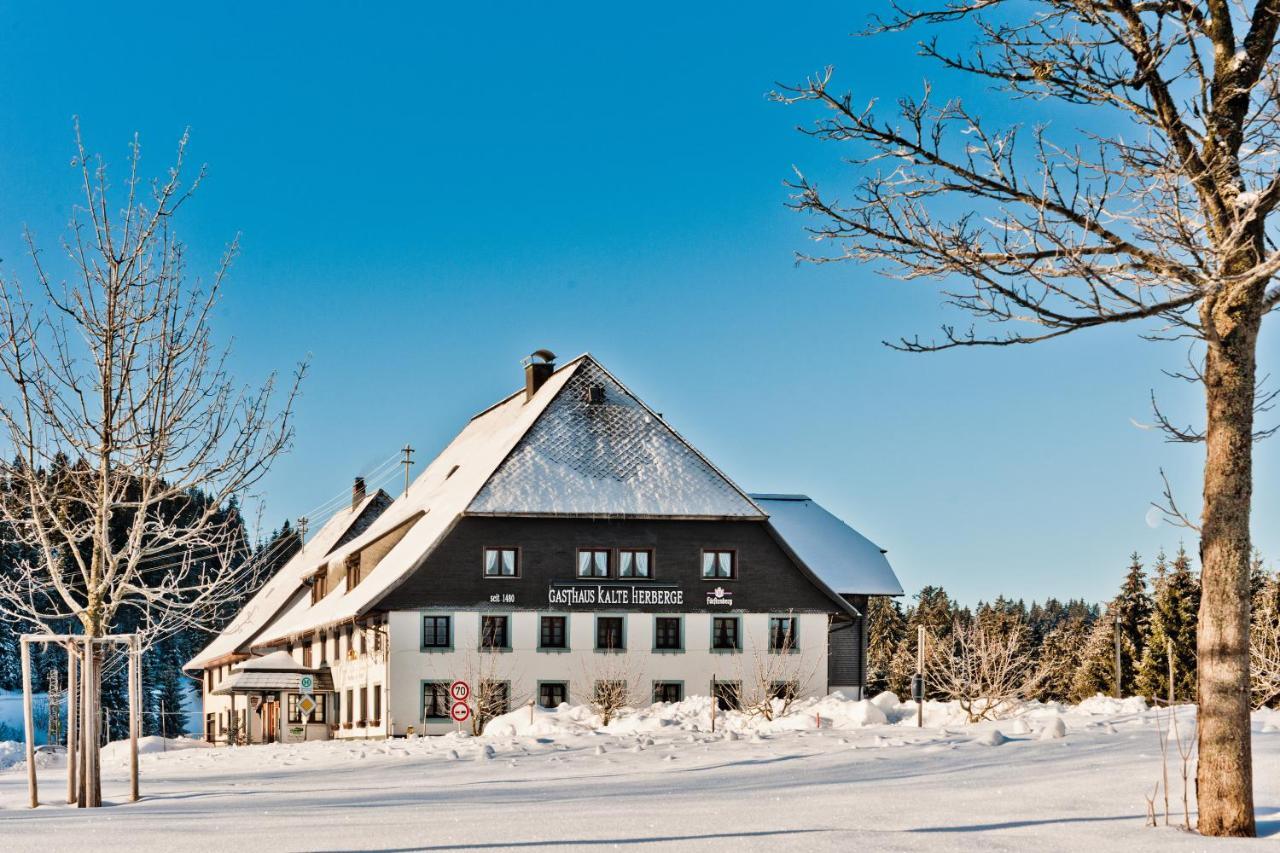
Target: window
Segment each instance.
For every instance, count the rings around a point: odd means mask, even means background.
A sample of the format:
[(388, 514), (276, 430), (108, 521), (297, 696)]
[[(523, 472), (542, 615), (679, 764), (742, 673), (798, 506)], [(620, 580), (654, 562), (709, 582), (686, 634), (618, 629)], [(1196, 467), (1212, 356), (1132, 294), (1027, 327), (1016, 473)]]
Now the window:
[(683, 684), (680, 682), (654, 682), (653, 702), (671, 703), (683, 701)]
[(450, 698), (449, 693), (449, 682), (424, 682), (422, 686), (422, 718), (424, 722), (432, 720), (449, 719)]
[(799, 684), (795, 681), (776, 681), (771, 683), (770, 688), (770, 698), (787, 702), (795, 701), (799, 692)]
[(599, 550), (579, 549), (578, 554), (578, 577), (590, 577), (603, 578), (609, 576), (609, 560), (610, 552), (606, 550)]
[(618, 568), (620, 577), (629, 578), (651, 578), (651, 552), (647, 550), (634, 550), (626, 549), (618, 551)]
[(345, 721), (348, 725), (353, 723), (354, 701), (354, 692), (351, 688), (346, 691), (346, 697), (345, 701), (346, 707), (346, 719)]
[(713, 551), (702, 551), (702, 578), (707, 579), (731, 579), (736, 577), (736, 563), (734, 551), (717, 550)]
[(553, 709), (568, 701), (568, 682), (542, 682), (539, 686), (538, 703), (541, 707)]
[(720, 710), (736, 710), (740, 708), (741, 682), (714, 681), (712, 685), (712, 694)]
[(712, 650), (738, 651), (740, 647), (739, 642), (739, 619), (735, 617), (714, 617), (712, 624)]
[(376, 724), (380, 723), (382, 716), (382, 689), (381, 685), (374, 685), (373, 690), (373, 723)]
[(508, 616), (504, 615), (498, 616), (483, 615), (481, 619), (481, 633), (480, 644), (482, 650), (498, 650), (510, 648), (508, 633)]
[(485, 577), (517, 577), (519, 573), (518, 560), (518, 550), (514, 548), (484, 548), (483, 569)]
[(539, 647), (543, 649), (567, 649), (566, 628), (566, 616), (542, 616), (540, 622), (540, 632)]
[(327, 573), (323, 572), (313, 577), (311, 583), (311, 603), (315, 604), (324, 598), (327, 593)]
[(359, 691), (359, 723), (363, 725), (367, 724), (368, 718), (368, 687), (361, 687)]
[(777, 653), (794, 651), (796, 647), (796, 626), (794, 617), (770, 617), (769, 624), (769, 651)]
[(326, 654), (328, 646), (326, 632), (321, 632), (319, 635), (318, 649), (320, 657), (320, 661), (322, 666), (329, 661), (329, 659)]
[(329, 637), (330, 647), (329, 661), (337, 661), (338, 649), (338, 635), (336, 631)]
[(349, 591), (355, 588), (362, 580), (361, 563), (361, 556), (359, 552), (355, 552), (348, 555), (345, 559), (346, 590)]
[(478, 695), (478, 715), (481, 728), (491, 719), (509, 712), (510, 708), (510, 690), (508, 682), (490, 681), (482, 681), (479, 686)]
[(613, 680), (599, 680), (594, 683), (593, 690), (593, 703), (600, 709), (618, 709), (627, 705), (629, 696), (627, 682), (623, 680), (611, 679)]
[(367, 627), (362, 625), (354, 627), (359, 634), (359, 652), (361, 656), (367, 654)]
[[(311, 697), (316, 704), (308, 719), (313, 723), (326, 723), (326, 694), (315, 694)], [(301, 712), (298, 706), (301, 696), (300, 694), (288, 694), (287, 707), (288, 723), (293, 724), (302, 724)]]
[(678, 617), (656, 617), (654, 625), (654, 650), (683, 650), (682, 635), (682, 620)]
[(452, 649), (451, 622), (451, 617), (447, 615), (428, 615), (423, 617), (422, 649)]
[(601, 616), (596, 619), (596, 651), (618, 651), (625, 650), (624, 625), (623, 617)]
[(312, 667), (312, 646), (311, 641), (308, 639), (304, 641), (302, 648), (302, 659), (301, 663), (303, 667), (308, 668)]
[(374, 625), (371, 629), (373, 637), (373, 645), (375, 654), (380, 654), (383, 650), (383, 632), (379, 625)]

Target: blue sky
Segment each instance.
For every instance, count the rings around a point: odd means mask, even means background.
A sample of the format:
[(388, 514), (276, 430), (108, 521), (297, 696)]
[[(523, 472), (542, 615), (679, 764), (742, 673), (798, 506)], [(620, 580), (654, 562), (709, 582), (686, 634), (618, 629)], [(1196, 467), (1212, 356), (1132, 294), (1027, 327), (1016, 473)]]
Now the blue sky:
[[(235, 339), (235, 366), (245, 380), (311, 355), (295, 450), (263, 484), (271, 524), (311, 509), (409, 441), (428, 459), (475, 413), (519, 384), (519, 358), (541, 346), (567, 357), (590, 350), (748, 490), (807, 492), (884, 546), (908, 590), (938, 582), (967, 603), (1001, 594), (1030, 598), (1112, 595), (1131, 551), (1174, 550), (1187, 531), (1147, 525), (1164, 466), (1183, 504), (1196, 505), (1201, 450), (1169, 444), (1130, 423), (1149, 421), (1149, 389), (1179, 418), (1195, 422), (1203, 409), (1195, 390), (1160, 375), (1181, 363), (1181, 348), (1140, 342), (1131, 329), (1100, 330), (1028, 349), (905, 356), (884, 348), (881, 339), (932, 331), (950, 318), (929, 286), (889, 282), (867, 267), (796, 265), (793, 253), (807, 248), (802, 218), (783, 207), (792, 164), (839, 187), (839, 152), (794, 132), (815, 114), (768, 103), (767, 91), (829, 65), (859, 99), (915, 93), (924, 75), (983, 108), (989, 121), (1027, 121), (1035, 106), (1009, 108), (971, 83), (938, 75), (912, 55), (912, 38), (854, 39), (868, 8), (861, 4), (782, 10), (774, 4), (739, 4), (730, 15), (694, 4), (630, 6), (504, 4), (429, 9), (426, 4), (228, 4), (208, 10), (143, 3), (122, 14), (97, 5), (6, 10), (0, 35), (0, 254), (6, 274), (30, 278), (19, 235), (26, 224), (52, 253), (75, 198), (71, 120), (79, 115), (91, 148), (122, 167), (131, 134), (140, 133), (151, 172), (162, 170), (183, 127), (191, 127), (193, 159), (210, 165), (207, 182), (179, 224), (196, 269), (205, 269), (236, 232), (244, 247), (217, 319), (219, 332)], [(1262, 446), (1256, 460), (1255, 541), (1270, 555), (1280, 554), (1275, 446)], [(1260, 360), (1264, 370), (1277, 361), (1275, 334), (1265, 336)]]

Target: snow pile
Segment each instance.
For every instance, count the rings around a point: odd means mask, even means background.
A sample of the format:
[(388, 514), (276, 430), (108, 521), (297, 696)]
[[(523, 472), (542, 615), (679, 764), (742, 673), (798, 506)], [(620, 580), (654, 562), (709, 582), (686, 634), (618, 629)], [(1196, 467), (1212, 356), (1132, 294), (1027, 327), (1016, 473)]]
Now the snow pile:
[(1147, 710), (1147, 703), (1142, 697), (1130, 697), (1123, 699), (1109, 697), (1099, 693), (1079, 703), (1074, 709), (1079, 713), (1100, 716), (1117, 716), (1129, 714), (1139, 714)]
[[(138, 754), (158, 753), (197, 748), (207, 748), (212, 746), (203, 740), (184, 737), (166, 739), (159, 736), (147, 736), (138, 738)], [(104, 762), (116, 762), (123, 763), (129, 761), (130, 745), (127, 739), (110, 742), (100, 750), (100, 760)]]
[(6, 769), (15, 765), (24, 760), (25, 754), (24, 745), (16, 741), (0, 741), (0, 770)]
[(1045, 727), (1040, 734), (1040, 740), (1051, 740), (1064, 738), (1066, 734), (1066, 727), (1064, 721), (1059, 717), (1055, 717)]
[(484, 735), (490, 737), (552, 737), (588, 733), (599, 727), (601, 720), (588, 706), (572, 705), (565, 703), (554, 709), (547, 709), (537, 706), (531, 708), (525, 706), (490, 720), (484, 730)]

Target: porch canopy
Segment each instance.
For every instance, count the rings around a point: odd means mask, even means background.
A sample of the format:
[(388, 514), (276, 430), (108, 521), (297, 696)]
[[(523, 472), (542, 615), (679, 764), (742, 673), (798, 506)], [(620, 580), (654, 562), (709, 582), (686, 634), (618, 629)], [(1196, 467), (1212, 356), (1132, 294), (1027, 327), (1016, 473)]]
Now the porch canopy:
[(252, 658), (232, 667), (232, 675), (210, 692), (217, 695), (238, 694), (258, 694), (272, 692), (299, 692), (301, 675), (308, 674), (314, 676), (314, 692), (332, 692), (334, 688), (329, 667), (317, 668), (300, 666), (287, 652), (279, 651), (264, 656)]

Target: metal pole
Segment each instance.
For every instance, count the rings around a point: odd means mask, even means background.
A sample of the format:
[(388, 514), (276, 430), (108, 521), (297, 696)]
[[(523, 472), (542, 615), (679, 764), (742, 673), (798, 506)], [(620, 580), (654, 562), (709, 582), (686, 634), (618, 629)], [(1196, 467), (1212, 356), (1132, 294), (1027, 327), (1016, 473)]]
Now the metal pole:
[(68, 675), (67, 696), (67, 804), (76, 802), (77, 763), (78, 749), (77, 749), (79, 709), (79, 692), (77, 671), (78, 654), (74, 643), (68, 643), (66, 647)]
[(38, 795), (34, 745), (33, 700), (31, 690), (30, 651), (30, 640), (25, 636), (20, 639), (20, 651), (23, 691), (23, 715), (25, 742), (25, 749), (30, 807), (34, 809), (38, 806)]
[(130, 749), (130, 801), (135, 802), (139, 799), (138, 747), (138, 723), (139, 685), (138, 646), (136, 637), (130, 637), (128, 647), (129, 729)]
[(1120, 620), (1117, 614), (1114, 623), (1115, 667), (1115, 694), (1116, 698), (1122, 698), (1122, 672), (1121, 649)]
[(918, 728), (923, 728), (923, 709), (924, 701), (923, 680), (925, 651), (925, 626), (919, 625), (917, 631), (917, 673), (920, 677), (922, 686), (921, 697), (918, 702), (917, 715), (917, 724)]

